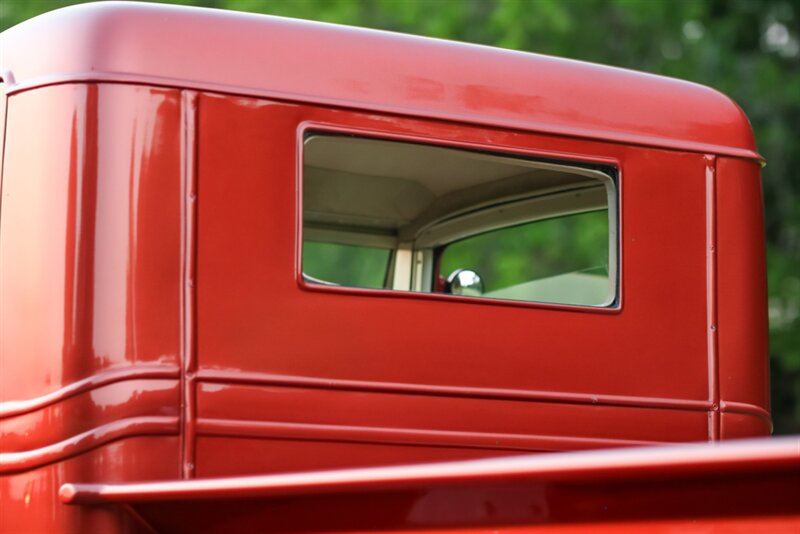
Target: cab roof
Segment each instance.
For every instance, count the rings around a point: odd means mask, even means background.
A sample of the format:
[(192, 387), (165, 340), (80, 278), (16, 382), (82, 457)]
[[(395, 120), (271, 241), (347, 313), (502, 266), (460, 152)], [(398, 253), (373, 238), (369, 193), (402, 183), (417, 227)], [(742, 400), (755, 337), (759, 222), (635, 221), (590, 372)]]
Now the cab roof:
[(7, 95), (51, 84), (92, 81), (138, 83), (298, 101), (610, 141), (759, 159), (749, 121), (731, 99), (712, 89), (689, 82), (578, 61), (462, 43), (338, 25), (212, 9), (129, 2), (100, 2), (63, 8), (31, 19), (0, 34), (0, 71)]

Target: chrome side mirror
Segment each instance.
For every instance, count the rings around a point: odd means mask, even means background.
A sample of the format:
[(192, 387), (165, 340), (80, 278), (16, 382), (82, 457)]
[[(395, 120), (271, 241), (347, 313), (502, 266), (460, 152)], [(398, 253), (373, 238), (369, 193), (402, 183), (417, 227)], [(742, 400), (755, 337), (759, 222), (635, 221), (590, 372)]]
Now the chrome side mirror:
[(467, 269), (457, 269), (448, 276), (445, 288), (445, 293), (463, 296), (481, 296), (484, 291), (483, 281), (477, 272)]

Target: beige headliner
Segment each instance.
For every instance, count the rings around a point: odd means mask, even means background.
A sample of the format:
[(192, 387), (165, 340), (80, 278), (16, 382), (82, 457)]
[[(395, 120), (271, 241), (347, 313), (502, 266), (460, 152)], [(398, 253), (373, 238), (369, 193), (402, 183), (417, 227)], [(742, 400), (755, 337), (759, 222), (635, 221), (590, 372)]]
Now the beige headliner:
[(598, 185), (598, 178), (608, 178), (600, 172), (581, 168), (457, 149), (403, 142), (340, 136), (315, 135), (306, 140), (304, 151), (304, 217), (305, 223), (388, 230), (404, 239), (412, 239), (420, 229), (438, 220), (494, 203), (579, 187)]

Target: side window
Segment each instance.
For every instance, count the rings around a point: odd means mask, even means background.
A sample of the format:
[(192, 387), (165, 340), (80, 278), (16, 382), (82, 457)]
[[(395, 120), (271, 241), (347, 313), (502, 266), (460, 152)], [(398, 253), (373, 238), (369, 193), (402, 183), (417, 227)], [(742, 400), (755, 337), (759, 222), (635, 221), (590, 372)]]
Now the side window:
[(326, 134), (311, 134), (305, 138), (303, 169), (303, 234), (302, 263), (303, 277), (308, 285), (340, 286), (446, 294), (469, 297), (589, 306), (609, 306), (615, 302), (617, 291), (616, 194), (613, 169), (413, 143)]
[(367, 288), (384, 288), (386, 281), (386, 274), (391, 254), (391, 250), (384, 248), (341, 244), (333, 242), (315, 241), (310, 238), (303, 243), (304, 273), (308, 279), (317, 283)]
[(439, 284), (452, 290), (458, 276), (467, 277), (461, 285), (463, 291), (486, 297), (595, 306), (609, 302), (609, 282), (608, 215), (607, 210), (596, 210), (546, 219), (482, 233), (447, 245), (439, 249)]

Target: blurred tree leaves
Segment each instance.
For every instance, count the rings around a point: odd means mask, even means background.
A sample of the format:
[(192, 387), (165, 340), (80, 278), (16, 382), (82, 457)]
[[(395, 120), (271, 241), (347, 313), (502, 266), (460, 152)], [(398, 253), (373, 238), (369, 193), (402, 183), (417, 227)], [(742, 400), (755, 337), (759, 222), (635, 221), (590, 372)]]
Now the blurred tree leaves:
[[(450, 244), (445, 247), (440, 259), (440, 274), (446, 277), (455, 270), (465, 268), (476, 271), (482, 278), (485, 292), (490, 292), (531, 281), (572, 272), (587, 271), (608, 280), (609, 238), (608, 210), (599, 210), (537, 221), (478, 234)], [(605, 294), (603, 299), (599, 299), (593, 303), (598, 304), (604, 300)]]
[[(182, 0), (174, 2), (303, 18), (377, 28), (518, 49), (614, 65), (686, 79), (712, 86), (733, 97), (743, 108), (752, 121), (761, 152), (769, 162), (763, 173), (767, 223), (773, 399), (776, 433), (800, 432), (800, 201), (800, 0), (273, 0)], [(0, 30), (42, 12), (77, 2), (66, 0), (1, 0), (0, 5)]]

